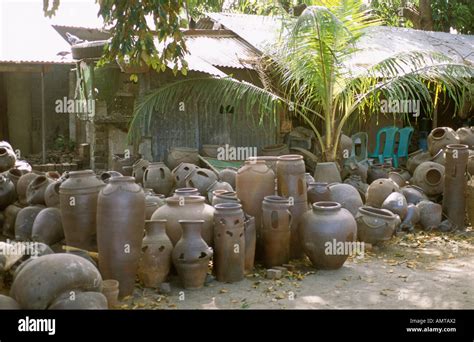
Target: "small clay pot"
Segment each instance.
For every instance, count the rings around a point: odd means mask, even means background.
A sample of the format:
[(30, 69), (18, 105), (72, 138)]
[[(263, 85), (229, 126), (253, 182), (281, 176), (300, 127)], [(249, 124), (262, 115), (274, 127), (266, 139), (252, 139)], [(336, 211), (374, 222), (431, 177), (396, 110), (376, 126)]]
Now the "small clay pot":
[(376, 208), (380, 208), (385, 200), (391, 193), (396, 192), (400, 190), (398, 185), (389, 179), (380, 178), (372, 182), (369, 186), (367, 190), (366, 199), (366, 205), (371, 206)]
[(420, 223), (424, 230), (429, 231), (437, 228), (440, 224), (442, 220), (442, 205), (426, 200), (422, 200), (416, 205), (419, 210), (420, 214)]
[(170, 193), (174, 184), (174, 178), (169, 168), (162, 162), (155, 162), (149, 164), (143, 175), (143, 183), (144, 187), (154, 189), (152, 190), (156, 193), (164, 194), (166, 197)]
[(208, 198), (209, 203), (212, 203), (213, 196), (214, 198), (213, 192), (217, 190), (223, 190), (227, 192), (229, 192), (233, 191), (233, 190), (232, 186), (228, 183), (220, 181), (216, 181), (210, 185), (207, 190)]
[(119, 302), (118, 298), (119, 294), (119, 282), (116, 280), (112, 279), (108, 279), (103, 281), (103, 283), (102, 294), (106, 297), (109, 309), (113, 309), (117, 306)]

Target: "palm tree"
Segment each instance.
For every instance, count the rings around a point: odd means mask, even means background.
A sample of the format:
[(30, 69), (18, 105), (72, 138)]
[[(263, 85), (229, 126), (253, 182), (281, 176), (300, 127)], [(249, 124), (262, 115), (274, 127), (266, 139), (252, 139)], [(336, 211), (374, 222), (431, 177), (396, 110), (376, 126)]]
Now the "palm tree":
[(140, 128), (148, 127), (156, 112), (166, 112), (166, 107), (178, 102), (187, 97), (206, 104), (202, 110), (211, 114), (222, 104), (240, 105), (250, 113), (257, 107), (261, 120), (265, 114), (276, 119), (280, 110), (287, 110), (304, 121), (313, 131), (324, 160), (336, 161), (340, 136), (346, 124), (359, 115), (368, 115), (378, 111), (381, 99), (412, 100), (420, 99), (427, 113), (432, 110), (443, 95), (452, 99), (457, 110), (474, 95), (472, 80), (474, 76), (474, 66), (457, 62), (441, 54), (430, 51), (420, 51), (394, 55), (365, 68), (350, 66), (350, 59), (357, 50), (357, 43), (369, 27), (379, 25), (362, 6), (361, 0), (321, 0), (316, 2), (324, 6), (310, 6), (297, 18), (286, 18), (280, 41), (262, 59), (260, 68), (264, 87), (260, 87), (231, 78), (198, 78), (181, 80), (152, 91), (137, 104), (130, 132), (131, 139), (139, 137)]

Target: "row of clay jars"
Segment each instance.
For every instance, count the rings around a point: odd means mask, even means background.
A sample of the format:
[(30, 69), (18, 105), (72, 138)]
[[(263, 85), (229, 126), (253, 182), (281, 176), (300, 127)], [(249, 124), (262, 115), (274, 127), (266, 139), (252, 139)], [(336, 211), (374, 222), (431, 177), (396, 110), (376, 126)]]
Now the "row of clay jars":
[(245, 271), (245, 253), (246, 249), (245, 242), (245, 216), (241, 204), (235, 203), (223, 203), (215, 205), (214, 222), (214, 248), (213, 265), (215, 274), (218, 281), (231, 283), (239, 281), (243, 279)]
[(153, 162), (148, 165), (143, 174), (143, 184), (144, 188), (148, 188), (153, 189), (154, 193), (161, 194), (167, 196), (169, 195), (174, 185), (174, 178), (169, 168), (162, 162)]
[(276, 266), (280, 266), (289, 262), (290, 258), (291, 227), (292, 221), (291, 207), (289, 199), (279, 196), (266, 196), (262, 204), (262, 218), (261, 239), (262, 261), (265, 266), (269, 268)]
[(291, 222), (290, 255), (291, 258), (301, 258), (304, 254), (301, 244), (301, 240), (298, 228), (300, 217), (308, 210), (307, 199), (307, 188), (305, 174), (305, 164), (302, 155), (283, 155), (278, 158), (276, 165), (277, 187), (279, 197), (280, 196), (291, 199), (292, 203), (289, 209), (293, 218)]
[(468, 145), (453, 144), (446, 147), (446, 164), (444, 178), (443, 205), (443, 210), (446, 216), (456, 229), (464, 229), (465, 223), (466, 193), (467, 180), (465, 176), (469, 154)]
[[(90, 251), (97, 251), (97, 203), (100, 190), (106, 185), (98, 179), (92, 170), (85, 170), (83, 171), (73, 171), (69, 173), (69, 178), (62, 182), (59, 188), (60, 198), (60, 208), (65, 237), (67, 245), (78, 248)], [(109, 184), (115, 179), (121, 178), (119, 177), (114, 177), (109, 180)]]
[(369, 206), (364, 206), (359, 209), (355, 218), (357, 223), (357, 231), (358, 239), (361, 241), (372, 244), (377, 244), (391, 239), (397, 226), (401, 223), (400, 217), (389, 210), (385, 209), (374, 208)]
[(265, 197), (275, 194), (275, 173), (267, 166), (265, 161), (261, 160), (252, 160), (250, 161), (246, 161), (244, 166), (239, 169), (236, 178), (236, 190), (237, 196), (241, 201), (244, 212), (255, 218), (255, 222), (257, 241), (257, 255), (259, 248), (261, 239), (262, 213), (262, 203)]
[[(299, 227), (305, 253), (312, 263), (314, 267), (321, 269), (339, 269), (344, 263), (350, 254), (338, 253), (338, 245), (342, 244), (355, 242), (357, 235), (357, 224), (352, 214), (347, 210), (341, 207), (341, 204), (334, 202), (317, 202), (313, 204), (312, 210), (306, 212), (301, 219)], [(343, 251), (348, 251), (344, 247)]]
[(101, 188), (97, 201), (97, 241), (99, 256), (99, 268), (104, 279), (114, 279), (119, 281), (120, 297), (129, 296), (133, 292), (140, 254), (144, 228), (145, 208), (145, 195), (143, 189), (136, 183), (134, 177), (112, 177), (106, 186)]

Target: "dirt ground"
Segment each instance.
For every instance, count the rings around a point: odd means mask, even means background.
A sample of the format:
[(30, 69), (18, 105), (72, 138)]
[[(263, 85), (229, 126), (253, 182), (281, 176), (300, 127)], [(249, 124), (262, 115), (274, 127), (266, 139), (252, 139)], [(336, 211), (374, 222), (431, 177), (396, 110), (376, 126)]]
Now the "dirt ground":
[(171, 293), (163, 295), (154, 290), (141, 288), (138, 284), (133, 296), (123, 300), (119, 308), (124, 309), (474, 309), (474, 231), (469, 228), (467, 232), (443, 234), (435, 232), (429, 233), (418, 231), (414, 234), (399, 235), (381, 247), (366, 248), (365, 255), (348, 259), (341, 269), (332, 271), (314, 270), (308, 259), (295, 263), (296, 269), (279, 280), (270, 280), (265, 278), (265, 269), (258, 268), (241, 282), (230, 284), (218, 282), (211, 277), (203, 289), (195, 290), (184, 290), (180, 288), (178, 279), (174, 277), (171, 281)]

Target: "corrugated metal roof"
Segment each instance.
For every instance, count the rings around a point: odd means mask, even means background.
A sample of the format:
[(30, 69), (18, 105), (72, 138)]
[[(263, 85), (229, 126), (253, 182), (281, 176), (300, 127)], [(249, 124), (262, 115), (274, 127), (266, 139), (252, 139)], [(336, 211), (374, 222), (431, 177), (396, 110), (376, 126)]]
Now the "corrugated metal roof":
[[(360, 51), (353, 55), (348, 64), (351, 67), (363, 68), (376, 63), (394, 54), (418, 50), (428, 50), (440, 52), (456, 60), (465, 60), (474, 63), (474, 35), (453, 34), (442, 32), (425, 31), (403, 28), (378, 26), (369, 28), (367, 34), (361, 38), (358, 44)], [(208, 13), (208, 17), (220, 24), (225, 28), (231, 30), (243, 39), (263, 51), (278, 41), (282, 27), (281, 17), (275, 16), (264, 16), (228, 13)]]
[(258, 61), (259, 56), (253, 48), (244, 42), (234, 34), (228, 35), (216, 34), (218, 35), (205, 35), (194, 34), (190, 35), (186, 35), (186, 45), (191, 56), (197, 56), (208, 63), (215, 66), (244, 69), (254, 69), (254, 64)]
[(25, 2), (4, 0), (0, 2), (0, 63), (33, 64), (73, 64), (70, 54), (63, 57), (57, 54), (61, 52), (70, 52), (70, 47), (52, 27), (48, 21), (43, 15), (42, 6), (42, 2)]

